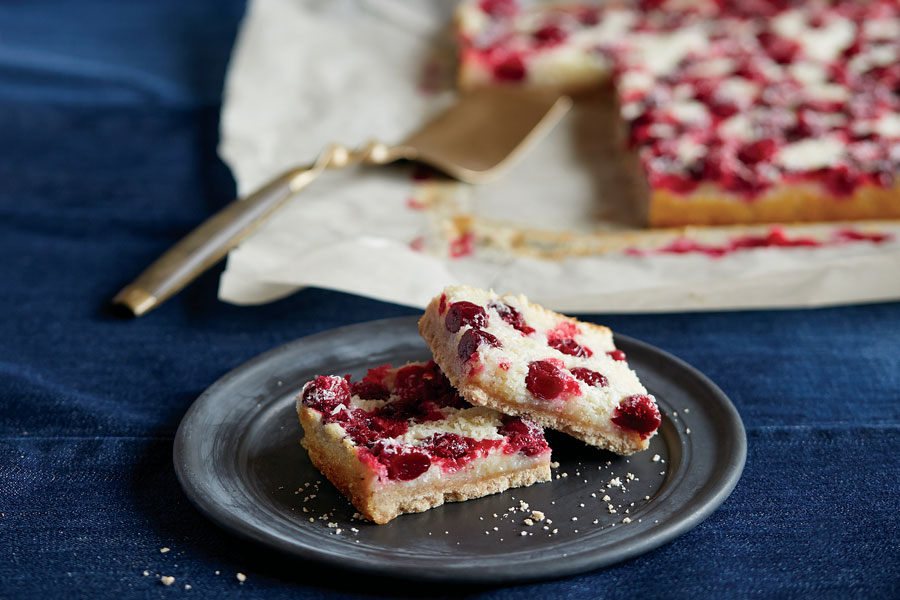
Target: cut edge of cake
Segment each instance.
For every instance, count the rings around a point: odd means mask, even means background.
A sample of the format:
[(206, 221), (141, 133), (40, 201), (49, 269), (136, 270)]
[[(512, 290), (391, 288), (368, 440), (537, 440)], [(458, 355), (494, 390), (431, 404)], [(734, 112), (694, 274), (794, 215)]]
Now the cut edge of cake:
[(524, 487), (551, 480), (549, 460), (511, 472), (500, 473), (480, 481), (463, 483), (451, 489), (437, 483), (417, 487), (413, 493), (402, 494), (399, 489), (380, 491), (373, 490), (371, 471), (357, 457), (357, 450), (342, 437), (329, 435), (325, 430), (308, 416), (300, 415), (306, 433), (301, 445), (308, 451), (311, 462), (343, 495), (347, 497), (363, 517), (377, 524), (384, 524), (403, 514), (423, 512), (450, 502), (457, 502), (474, 499), (502, 492), (511, 488)]

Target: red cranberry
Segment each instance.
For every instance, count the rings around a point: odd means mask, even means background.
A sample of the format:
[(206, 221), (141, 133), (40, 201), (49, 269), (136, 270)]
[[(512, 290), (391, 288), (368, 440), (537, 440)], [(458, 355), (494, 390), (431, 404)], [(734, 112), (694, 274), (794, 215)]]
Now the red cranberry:
[(825, 173), (824, 183), (827, 189), (834, 195), (844, 197), (852, 195), (861, 182), (861, 178), (859, 174), (851, 171), (846, 167), (843, 166), (830, 169)]
[(497, 338), (491, 334), (479, 329), (468, 329), (460, 339), (458, 346), (458, 356), (464, 361), (469, 360), (482, 344), (487, 344), (494, 347), (501, 347), (501, 344)]
[(723, 175), (720, 181), (723, 187), (730, 191), (750, 196), (755, 196), (765, 189), (765, 184), (750, 175), (735, 172), (731, 172)]
[(560, 321), (555, 327), (547, 332), (548, 339), (555, 338), (562, 339), (573, 338), (581, 333), (580, 328), (574, 323), (570, 321)]
[(795, 141), (816, 135), (818, 128), (814, 128), (814, 124), (810, 118), (810, 113), (804, 109), (799, 109), (796, 114), (797, 120), (795, 124), (786, 130), (785, 136), (788, 141)]
[(539, 46), (543, 46), (545, 47), (557, 45), (565, 41), (567, 34), (562, 28), (555, 24), (548, 24), (543, 26), (533, 33), (533, 36)]
[(379, 437), (384, 438), (395, 438), (404, 435), (408, 429), (408, 423), (405, 421), (396, 421), (377, 416), (370, 416), (368, 419), (368, 425), (371, 430), (379, 433)]
[(365, 400), (385, 400), (389, 398), (390, 394), (389, 390), (381, 383), (363, 380), (351, 384), (351, 393)]
[(626, 356), (624, 352), (618, 349), (612, 351), (608, 351), (607, 354), (612, 358), (617, 361), (626, 361)]
[(453, 433), (439, 433), (434, 435), (426, 442), (425, 447), (434, 455), (441, 458), (452, 459), (458, 459), (469, 453), (473, 446), (473, 439)]
[(622, 400), (616, 410), (612, 420), (618, 426), (635, 431), (645, 438), (659, 427), (661, 423), (661, 418), (658, 408), (648, 395), (633, 395)]
[(603, 375), (592, 370), (582, 367), (576, 367), (569, 370), (576, 378), (593, 387), (606, 387), (608, 384), (608, 379)]
[(508, 453), (520, 452), (528, 456), (533, 456), (542, 453), (549, 448), (544, 437), (543, 430), (535, 423), (528, 419), (506, 416), (499, 432), (507, 438), (507, 449)]
[(499, 81), (513, 82), (518, 81), (522, 81), (526, 75), (526, 68), (524, 62), (520, 56), (513, 54), (510, 54), (495, 64), (493, 71), (494, 77)]
[(480, 9), (485, 13), (493, 17), (509, 17), (514, 15), (517, 11), (517, 6), (515, 0), (482, 0), (479, 4)]
[(709, 104), (709, 111), (715, 116), (721, 119), (726, 119), (736, 114), (739, 110), (736, 104), (728, 102), (714, 102)]
[(392, 368), (390, 364), (385, 364), (368, 370), (362, 381), (383, 384), (385, 378), (387, 374)]
[(862, 51), (861, 39), (857, 38), (847, 47), (843, 50), (842, 54), (845, 58), (849, 59), (858, 54)]
[(351, 396), (350, 385), (344, 378), (333, 376), (319, 376), (312, 382), (306, 385), (302, 393), (302, 401), (304, 405), (324, 413), (329, 413), (340, 404), (348, 405)]
[(738, 152), (738, 159), (746, 164), (751, 165), (771, 159), (777, 149), (777, 143), (772, 139), (763, 139), (743, 146)]
[(401, 400), (414, 399), (418, 399), (422, 392), (423, 380), (425, 376), (426, 368), (424, 365), (414, 364), (410, 364), (399, 369), (396, 374), (395, 381), (395, 391)]
[(404, 434), (407, 430), (407, 425), (405, 421), (401, 422), (388, 420), (377, 416), (372, 415), (361, 409), (354, 409), (353, 411), (342, 410), (332, 414), (328, 414), (322, 419), (326, 423), (339, 423), (344, 429), (347, 435), (357, 444), (364, 447), (370, 446), (379, 440), (385, 438), (393, 438)]
[(581, 357), (585, 358), (593, 355), (593, 352), (589, 348), (582, 346), (572, 339), (557, 339), (548, 339), (548, 345), (565, 354), (577, 357)]
[(518, 310), (504, 303), (494, 302), (488, 305), (497, 312), (501, 319), (512, 326), (517, 330), (526, 335), (533, 333), (535, 329), (527, 325), (524, 318)]
[(372, 449), (372, 453), (377, 457), (378, 461), (385, 465), (390, 479), (405, 481), (414, 479), (428, 470), (431, 464), (430, 458), (422, 451), (410, 448), (399, 448), (395, 446), (386, 446), (381, 442)]
[(439, 301), (439, 305), (438, 309), (439, 315), (443, 315), (445, 313), (447, 304), (446, 299), (447, 301), (446, 294), (441, 294)]
[(680, 194), (686, 194), (695, 190), (699, 183), (696, 179), (691, 178), (680, 175), (668, 173), (662, 173), (653, 175), (651, 183), (654, 187), (668, 190)]
[(344, 429), (347, 435), (357, 444), (361, 446), (368, 446), (376, 441), (378, 436), (367, 427), (366, 420), (366, 412), (360, 409), (356, 409), (352, 411), (346, 410), (340, 410), (332, 414), (328, 412), (323, 418), (323, 422), (327, 424), (334, 423), (340, 424)]
[(398, 370), (396, 378), (395, 391), (399, 399), (410, 406), (411, 415), (417, 415), (420, 420), (434, 420), (444, 418), (441, 412), (439, 416), (431, 414), (431, 418), (424, 418), (433, 411), (428, 408), (447, 406), (455, 406), (459, 404), (458, 396), (446, 377), (432, 360), (424, 365), (408, 365)]
[(769, 32), (762, 32), (757, 37), (760, 44), (769, 56), (776, 62), (780, 64), (787, 64), (792, 61), (801, 48), (798, 42), (781, 37)]
[(529, 369), (526, 379), (526, 388), (536, 397), (543, 400), (551, 400), (561, 395), (566, 388), (566, 378), (561, 369), (547, 361), (534, 361), (529, 364)]
[(594, 26), (598, 24), (600, 19), (599, 10), (595, 7), (579, 7), (576, 17), (581, 24), (587, 26)]
[(478, 328), (486, 327), (488, 322), (488, 317), (486, 311), (482, 307), (467, 301), (459, 301), (451, 304), (446, 316), (445, 323), (446, 328), (451, 332), (456, 333), (462, 326), (468, 326)]

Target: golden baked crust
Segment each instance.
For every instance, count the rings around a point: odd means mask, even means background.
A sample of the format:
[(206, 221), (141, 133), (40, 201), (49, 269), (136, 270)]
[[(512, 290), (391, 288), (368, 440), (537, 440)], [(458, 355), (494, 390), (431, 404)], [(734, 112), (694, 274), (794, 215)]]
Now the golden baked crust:
[(820, 187), (813, 185), (791, 185), (780, 187), (758, 198), (748, 201), (722, 191), (706, 189), (687, 195), (679, 195), (663, 189), (655, 189), (650, 197), (649, 224), (653, 227), (681, 226), (694, 224), (707, 225), (818, 221), (859, 220), (881, 218), (900, 218), (900, 185), (890, 188), (885, 188), (869, 185), (859, 187), (851, 197), (842, 198), (828, 194)]

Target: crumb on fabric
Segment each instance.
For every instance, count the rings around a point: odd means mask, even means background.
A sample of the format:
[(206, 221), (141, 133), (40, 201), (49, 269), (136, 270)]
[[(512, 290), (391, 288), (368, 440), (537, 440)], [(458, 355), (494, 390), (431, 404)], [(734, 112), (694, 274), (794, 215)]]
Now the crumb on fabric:
[(247, 576), (244, 574), (240, 572), (239, 571), (236, 575), (236, 579), (241, 583), (243, 583), (247, 580)]
[(161, 576), (160, 580), (163, 585), (170, 586), (175, 582), (175, 578), (174, 576), (170, 576), (164, 575), (165, 576)]

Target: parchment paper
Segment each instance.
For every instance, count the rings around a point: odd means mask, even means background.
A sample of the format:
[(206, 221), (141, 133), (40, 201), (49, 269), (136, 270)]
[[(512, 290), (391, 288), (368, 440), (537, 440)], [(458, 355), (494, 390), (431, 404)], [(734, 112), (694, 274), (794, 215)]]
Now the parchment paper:
[[(895, 235), (889, 243), (856, 242), (821, 248), (766, 248), (736, 252), (715, 259), (699, 253), (629, 255), (620, 251), (630, 245), (652, 249), (686, 233), (645, 231), (612, 136), (609, 109), (602, 99), (583, 102), (502, 181), (475, 188), (433, 179), (416, 180), (409, 166), (329, 172), (291, 200), (271, 221), (231, 253), (220, 283), (219, 298), (239, 305), (277, 300), (303, 286), (319, 286), (421, 307), (445, 285), (462, 283), (520, 293), (558, 310), (573, 312), (623, 312), (815, 306), (900, 298), (900, 224), (871, 222), (862, 227)], [(372, 138), (389, 143), (400, 141), (431, 115), (452, 102), (455, 50), (451, 33), (452, 3), (440, 0), (252, 0), (230, 64), (223, 109), (220, 154), (233, 171), (241, 194), (245, 195), (285, 168), (310, 162), (330, 142), (359, 147)], [(512, 251), (503, 241), (520, 230), (538, 239), (574, 236), (580, 251), (570, 254)], [(477, 234), (473, 252), (452, 258), (461, 222)], [(741, 233), (727, 227), (691, 231), (689, 235), (717, 242)], [(836, 226), (789, 227), (790, 234), (828, 239)]]

